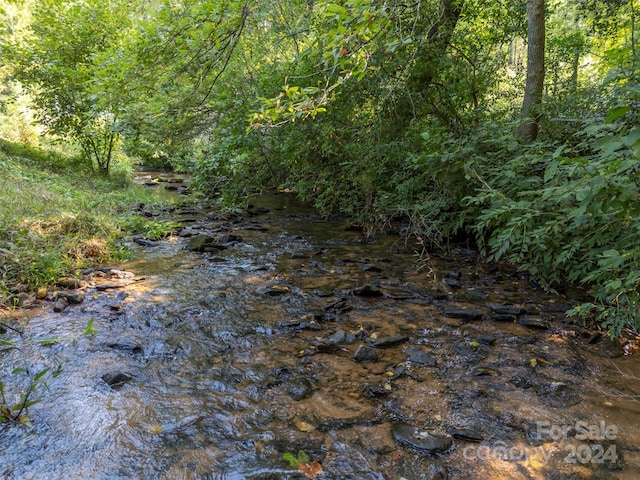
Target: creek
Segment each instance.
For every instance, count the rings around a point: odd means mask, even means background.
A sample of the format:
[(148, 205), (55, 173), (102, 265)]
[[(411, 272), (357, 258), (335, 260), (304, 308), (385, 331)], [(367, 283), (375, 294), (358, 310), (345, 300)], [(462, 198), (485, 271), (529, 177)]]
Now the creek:
[[(563, 296), (541, 292), (517, 269), (481, 263), (473, 250), (454, 248), (451, 255), (418, 260), (414, 246), (393, 231), (368, 238), (340, 218), (324, 218), (286, 193), (254, 197), (246, 210), (226, 217), (208, 209), (177, 206), (159, 214), (184, 225), (179, 235), (157, 242), (129, 242), (134, 255), (128, 263), (85, 273), (85, 301), (55, 313), (47, 300), (30, 312), (25, 334), (36, 339), (55, 337), (58, 342), (32, 347), (30, 354), (37, 366), (54, 357), (63, 363), (63, 372), (36, 393), (42, 400), (28, 409), (33, 426), (5, 425), (1, 426), (0, 477), (4, 479), (294, 479), (313, 478), (285, 462), (283, 454), (303, 452), (322, 469), (318, 479), (640, 479), (640, 374), (635, 343), (617, 344), (568, 319), (564, 313), (581, 295), (569, 289)], [(11, 370), (21, 362), (19, 351), (3, 352), (2, 379), (8, 384)], [(89, 320), (96, 332), (83, 337)]]

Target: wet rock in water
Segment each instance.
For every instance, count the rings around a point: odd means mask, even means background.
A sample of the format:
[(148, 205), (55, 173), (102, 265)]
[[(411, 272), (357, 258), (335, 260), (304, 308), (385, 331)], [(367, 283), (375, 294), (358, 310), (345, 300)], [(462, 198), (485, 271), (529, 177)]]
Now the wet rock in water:
[(95, 286), (96, 290), (100, 291), (104, 291), (106, 290), (123, 288), (131, 284), (132, 283), (124, 282), (108, 282), (110, 283), (99, 284)]
[(437, 360), (429, 354), (423, 350), (419, 348), (411, 348), (404, 351), (407, 353), (408, 357), (407, 361), (417, 365), (431, 367), (437, 366)]
[(387, 382), (385, 383), (367, 384), (363, 387), (363, 391), (366, 396), (372, 398), (376, 398), (388, 395), (393, 391), (393, 387), (391, 383)]
[(442, 280), (447, 286), (452, 288), (457, 289), (461, 288), (461, 284), (459, 280), (451, 278), (446, 277)]
[(133, 240), (136, 244), (146, 247), (157, 247), (159, 244), (159, 242), (140, 237), (134, 237)]
[(175, 422), (170, 422), (162, 424), (156, 433), (165, 434), (173, 434), (192, 426), (196, 424), (201, 418), (200, 416), (194, 415), (185, 417)]
[(48, 291), (46, 287), (40, 287), (42, 288), (38, 288), (36, 292), (36, 299), (41, 300), (46, 298), (48, 293)]
[(529, 328), (534, 329), (541, 330), (545, 330), (549, 329), (549, 323), (539, 318), (525, 316), (518, 321), (519, 325)]
[(53, 311), (59, 313), (63, 311), (68, 307), (69, 303), (65, 298), (59, 298), (53, 305)]
[(532, 380), (528, 378), (520, 376), (514, 376), (510, 381), (510, 383), (514, 385), (517, 388), (527, 389), (532, 387), (534, 384)]
[(489, 307), (491, 311), (499, 315), (517, 316), (525, 313), (527, 311), (523, 308), (509, 305), (491, 304), (490, 303)]
[(608, 358), (616, 358), (624, 356), (625, 351), (623, 346), (619, 340), (615, 340), (608, 337), (599, 344), (599, 352), (603, 357)]
[(488, 346), (492, 345), (497, 339), (497, 337), (488, 335), (484, 335), (476, 338), (477, 342)]
[(186, 247), (187, 250), (195, 252), (213, 252), (226, 249), (228, 247), (223, 244), (218, 242), (213, 238), (207, 235), (195, 235), (197, 236), (190, 237)]
[(370, 264), (365, 264), (361, 266), (361, 270), (364, 272), (371, 272), (373, 273), (382, 272), (382, 268), (376, 265)]
[(561, 303), (548, 303), (543, 305), (542, 304), (542, 309), (544, 312), (555, 313), (565, 313), (573, 307), (572, 305)]
[(502, 322), (514, 322), (518, 319), (515, 315), (507, 314), (499, 314), (495, 313), (491, 315), (491, 319), (495, 321)]
[(126, 373), (122, 372), (112, 372), (105, 374), (101, 377), (103, 381), (109, 385), (112, 389), (117, 390), (123, 387), (126, 383), (130, 382), (133, 378), (132, 376)]
[(357, 296), (366, 297), (379, 297), (383, 296), (383, 292), (379, 289), (368, 284), (361, 286), (352, 290), (353, 295)]
[(340, 430), (356, 425), (371, 424), (380, 421), (380, 411), (368, 402), (363, 402), (361, 398), (352, 398), (343, 391), (335, 391), (324, 393), (319, 390), (313, 395), (298, 402), (293, 402), (289, 408), (290, 414), (305, 421), (319, 431), (324, 432)]
[(285, 382), (289, 381), (293, 378), (294, 372), (291, 368), (287, 367), (277, 367), (272, 370), (269, 374), (265, 380), (265, 384), (266, 388), (272, 388), (280, 385)]
[(256, 207), (250, 206), (248, 210), (247, 211), (248, 214), (252, 216), (256, 215), (265, 214), (270, 212), (270, 209), (265, 207)]
[(453, 438), (471, 442), (480, 442), (484, 440), (483, 436), (480, 433), (470, 429), (462, 428), (451, 427), (446, 430), (446, 433), (452, 436)]
[(265, 232), (268, 231), (268, 227), (262, 225), (254, 224), (250, 224), (242, 227), (242, 229), (246, 230), (251, 231)]
[(62, 298), (66, 299), (69, 304), (80, 304), (84, 302), (85, 298), (85, 291), (68, 291), (66, 292), (62, 292), (58, 295)]
[(456, 289), (462, 288), (461, 287), (461, 278), (462, 276), (460, 272), (456, 272), (454, 273), (450, 273), (446, 274), (443, 278), (443, 282), (449, 287)]
[(356, 339), (355, 335), (349, 332), (346, 332), (342, 330), (335, 331), (335, 333), (328, 337), (328, 340), (337, 345), (348, 344), (352, 344)]
[(311, 382), (305, 378), (297, 378), (292, 380), (287, 387), (287, 392), (290, 397), (295, 401), (299, 401), (312, 396), (314, 392)]
[(403, 365), (398, 365), (387, 369), (386, 374), (390, 376), (392, 380), (396, 380), (405, 377), (410, 378), (418, 382), (424, 381), (424, 378), (416, 374), (409, 369), (404, 367)]
[(408, 290), (398, 289), (391, 289), (385, 288), (384, 292), (384, 296), (391, 299), (396, 300), (404, 300), (415, 299), (417, 296), (417, 294)]
[(132, 272), (127, 271), (118, 269), (112, 269), (109, 271), (109, 275), (113, 278), (124, 279), (131, 279), (135, 278), (135, 274)]
[(587, 343), (591, 345), (591, 344), (595, 344), (599, 342), (603, 337), (603, 334), (600, 332), (595, 332), (591, 334), (588, 334), (588, 338)]
[(286, 294), (291, 292), (291, 288), (287, 286), (279, 285), (274, 285), (270, 286), (260, 287), (257, 291), (258, 294), (270, 296), (278, 296)]
[(352, 304), (351, 306), (346, 298), (342, 298), (332, 302), (324, 306), (323, 309), (324, 311), (328, 312), (345, 313), (353, 309)]
[(290, 320), (288, 321), (279, 322), (278, 325), (283, 328), (291, 328), (297, 330), (320, 331), (323, 327), (314, 320), (307, 321), (299, 320)]
[(437, 453), (447, 451), (451, 446), (453, 441), (449, 438), (430, 434), (429, 432), (423, 431), (411, 425), (400, 422), (395, 422), (391, 424), (391, 432), (396, 441), (417, 450), (427, 453)]
[(334, 353), (338, 352), (341, 348), (337, 343), (335, 343), (329, 339), (316, 339), (311, 342), (311, 346), (315, 348), (316, 352), (321, 353)]
[(58, 279), (56, 283), (60, 287), (70, 289), (75, 289), (80, 288), (82, 284), (81, 280), (75, 278), (69, 277), (65, 277)]
[(476, 376), (487, 376), (496, 377), (500, 376), (500, 372), (491, 368), (485, 367), (477, 367), (472, 370), (472, 374)]
[(456, 318), (464, 320), (477, 320), (483, 318), (483, 311), (479, 309), (475, 308), (451, 307), (445, 309), (444, 315), (450, 318)]
[(566, 384), (561, 382), (552, 382), (550, 383), (545, 383), (539, 388), (538, 393), (545, 403), (555, 408), (569, 407), (581, 402), (581, 398), (575, 391), (575, 390)]
[(378, 355), (375, 349), (372, 347), (362, 345), (358, 347), (358, 348), (353, 355), (352, 359), (357, 362), (361, 363), (374, 362), (378, 361)]
[(375, 339), (368, 339), (369, 344), (376, 348), (388, 348), (405, 342), (409, 340), (409, 337), (405, 335), (394, 335), (392, 336), (382, 337)]
[(116, 350), (118, 350), (134, 354), (138, 354), (143, 352), (142, 346), (136, 343), (132, 342), (110, 342), (105, 344), (106, 347)]
[(232, 234), (226, 234), (228, 235), (223, 235), (219, 237), (218, 236), (217, 242), (225, 244), (232, 243), (234, 244), (243, 242), (243, 238), (239, 235)]

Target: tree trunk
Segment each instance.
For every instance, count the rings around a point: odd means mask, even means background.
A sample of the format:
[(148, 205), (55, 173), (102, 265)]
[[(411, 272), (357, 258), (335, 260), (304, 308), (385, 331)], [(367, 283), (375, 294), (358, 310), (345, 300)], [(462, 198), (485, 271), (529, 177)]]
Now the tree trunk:
[(522, 121), (518, 128), (518, 134), (521, 139), (526, 142), (534, 141), (538, 134), (538, 126), (541, 114), (540, 109), (542, 102), (542, 96), (545, 72), (544, 60), (545, 38), (545, 0), (527, 0), (528, 47), (527, 54), (527, 70), (525, 90), (521, 114)]

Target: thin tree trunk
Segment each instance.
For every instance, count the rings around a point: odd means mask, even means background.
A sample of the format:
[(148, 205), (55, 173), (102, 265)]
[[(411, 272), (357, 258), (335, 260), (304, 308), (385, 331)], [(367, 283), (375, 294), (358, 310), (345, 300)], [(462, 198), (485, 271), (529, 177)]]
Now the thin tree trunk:
[(518, 128), (518, 134), (521, 139), (526, 142), (534, 141), (538, 135), (538, 129), (541, 112), (542, 96), (545, 72), (544, 58), (545, 40), (545, 0), (527, 0), (528, 47), (527, 54), (527, 70), (525, 90), (521, 114), (522, 121)]

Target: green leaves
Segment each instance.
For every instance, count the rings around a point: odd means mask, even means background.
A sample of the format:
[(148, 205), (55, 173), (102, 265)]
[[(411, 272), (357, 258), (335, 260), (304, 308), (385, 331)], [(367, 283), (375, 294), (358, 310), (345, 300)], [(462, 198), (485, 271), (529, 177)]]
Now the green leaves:
[[(640, 317), (637, 307), (640, 297), (640, 250), (637, 239), (640, 223), (639, 187), (634, 178), (640, 167), (634, 151), (638, 137), (635, 126), (630, 131), (604, 124), (595, 124), (583, 130), (589, 140), (580, 148), (591, 154), (577, 156), (567, 144), (557, 148), (553, 153), (544, 152), (515, 158), (499, 168), (490, 166), (485, 179), (488, 185), (501, 185), (490, 189), (485, 187), (476, 195), (465, 199), (468, 204), (484, 205), (476, 222), (479, 243), (485, 247), (491, 259), (502, 259), (526, 269), (543, 285), (550, 289), (568, 280), (589, 286), (596, 300), (591, 306), (574, 309), (573, 314), (585, 317), (589, 311), (613, 334), (619, 334), (625, 326), (640, 327)], [(512, 178), (511, 182), (504, 181), (505, 176)], [(511, 170), (513, 175), (504, 175)]]
[(611, 123), (620, 118), (624, 116), (627, 112), (631, 110), (632, 106), (620, 106), (611, 109), (605, 119), (605, 123)]
[(289, 452), (287, 452), (283, 455), (283, 459), (290, 463), (290, 467), (298, 468), (300, 465), (308, 463), (310, 459), (308, 455), (303, 451), (299, 449), (297, 456)]
[(94, 328), (93, 329), (94, 320), (96, 319), (92, 318), (88, 321), (86, 328), (82, 335), (85, 336), (89, 336), (94, 333), (96, 333), (99, 331)]
[(8, 48), (15, 76), (31, 93), (41, 122), (45, 125), (49, 133), (63, 137), (70, 137), (80, 142), (87, 160), (102, 170), (107, 171), (113, 154), (117, 133), (116, 125), (122, 106), (119, 102), (122, 85), (117, 85), (118, 91), (101, 78), (101, 72), (107, 71), (109, 63), (102, 63), (105, 59), (104, 53), (120, 42), (121, 37), (126, 33), (131, 22), (127, 6), (122, 0), (71, 2), (53, 1), (35, 3), (30, 35), (21, 43), (16, 42)]

